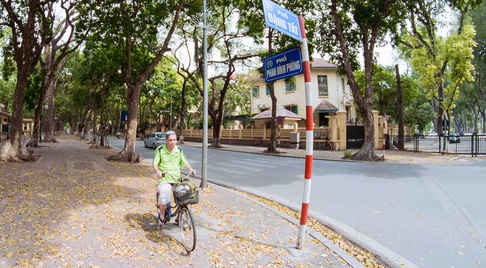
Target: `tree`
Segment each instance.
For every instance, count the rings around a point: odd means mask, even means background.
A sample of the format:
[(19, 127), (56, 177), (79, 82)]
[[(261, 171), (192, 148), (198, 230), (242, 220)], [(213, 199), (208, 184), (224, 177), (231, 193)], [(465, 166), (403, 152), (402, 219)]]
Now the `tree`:
[[(180, 117), (179, 111), (181, 95), (181, 83), (180, 78), (177, 73), (176, 65), (174, 63), (175, 59), (166, 55), (155, 69), (153, 74), (147, 82), (142, 93), (142, 97), (140, 113), (140, 123), (146, 126), (151, 122), (158, 121), (160, 117), (169, 117), (169, 121), (159, 122), (158, 130), (161, 131), (170, 127), (174, 129), (177, 124), (175, 119)], [(141, 130), (143, 134), (145, 129), (143, 126)], [(165, 126), (161, 126), (163, 122)]]
[(473, 132), (478, 133), (479, 129), (479, 125), (481, 114), (481, 103), (482, 101), (478, 94), (478, 88), (477, 83), (473, 82), (461, 84), (461, 89), (457, 98), (455, 102), (456, 106), (452, 113), (454, 120), (451, 122), (455, 128), (457, 132), (461, 131), (466, 132)]
[[(474, 96), (477, 100), (474, 106), (478, 113), (480, 114), (482, 121), (481, 125), (482, 133), (486, 133), (486, 72), (485, 74), (486, 68), (486, 4), (484, 1), (481, 6), (473, 10), (472, 15), (472, 20), (475, 26), (477, 32), (475, 38), (477, 45), (474, 50), (475, 79), (474, 87), (474, 91), (468, 91), (467, 96)], [(479, 133), (477, 125), (476, 120), (474, 123), (474, 132)], [(466, 108), (467, 111), (471, 106), (468, 105)]]
[[(47, 4), (47, 19), (53, 22), (49, 30), (52, 34), (52, 38), (44, 45), (43, 54), (40, 59), (42, 76), (42, 87), (35, 112), (33, 133), (33, 137), (37, 137), (38, 133), (41, 132), (43, 142), (57, 142), (54, 136), (55, 124), (55, 114), (56, 106), (54, 101), (57, 87), (60, 78), (62, 74), (62, 70), (69, 54), (73, 53), (82, 44), (84, 33), (78, 33), (78, 38), (74, 38), (74, 26), (78, 18), (76, 8), (75, 2), (67, 1), (60, 1), (58, 6), (53, 3)], [(29, 141), (29, 146), (37, 147), (37, 139), (35, 138)], [(45, 105), (49, 108), (42, 113), (41, 111)], [(42, 120), (42, 129), (39, 128), (39, 120)], [(43, 114), (43, 118), (39, 119), (41, 114)]]
[[(267, 32), (265, 29), (262, 1), (254, 1), (248, 0), (243, 2), (242, 10), (245, 10), (240, 15), (240, 19), (239, 24), (243, 25), (254, 30), (249, 34), (256, 40), (263, 41), (263, 37), (266, 34), (268, 45), (268, 50), (260, 55), (261, 59), (272, 55), (277, 51), (283, 51), (292, 47), (299, 46), (299, 42), (283, 34), (280, 34), (275, 30), (269, 27)], [(309, 54), (312, 54), (313, 48), (312, 42), (315, 30), (315, 21), (314, 12), (317, 6), (315, 1), (306, 1), (292, 0), (288, 1), (272, 1), (295, 13), (304, 17), (307, 38), (309, 40)], [(277, 125), (276, 120), (277, 100), (274, 89), (274, 81), (267, 84), (272, 102), (272, 111), (271, 130), (270, 143), (265, 152), (270, 153), (278, 153), (277, 146)], [(262, 77), (264, 67), (260, 68)]]
[[(181, 32), (182, 39), (185, 40), (181, 44), (177, 49), (173, 51), (177, 66), (177, 73), (182, 79), (181, 99), (180, 112), (179, 137), (179, 143), (184, 145), (184, 139), (186, 124), (186, 120), (188, 113), (188, 107), (196, 105), (197, 101), (197, 94), (199, 94), (195, 85), (192, 77), (196, 76), (200, 72), (192, 68), (193, 61), (188, 44), (188, 39), (187, 32), (183, 29)], [(178, 57), (177, 54), (180, 51), (185, 51), (181, 53), (187, 57)], [(182, 59), (183, 58), (187, 59), (187, 62), (183, 62)], [(194, 25), (190, 25), (194, 27), (194, 31), (195, 29)]]
[[(11, 105), (11, 102), (13, 99), (15, 84), (14, 76), (12, 75), (7, 76), (9, 77), (4, 77), (0, 78), (0, 104), (4, 105), (7, 111), (8, 110)], [(3, 68), (4, 63), (0, 61), (0, 68)]]
[[(252, 36), (254, 29), (236, 23), (234, 13), (242, 14), (242, 5), (237, 1), (216, 1), (217, 5), (213, 5), (210, 13), (212, 18), (212, 27), (218, 29), (210, 34), (208, 41), (208, 50), (218, 56), (208, 62), (208, 65), (216, 71), (208, 79), (209, 83), (208, 94), (209, 98), (208, 103), (208, 113), (211, 118), (213, 125), (213, 134), (211, 146), (217, 148), (221, 147), (220, 131), (223, 123), (225, 111), (224, 103), (228, 92), (232, 91), (234, 87), (232, 76), (236, 75), (236, 70), (238, 66), (244, 66), (259, 56), (257, 45), (252, 38), (247, 38)], [(203, 65), (203, 54), (202, 43), (197, 34), (193, 36), (196, 45), (195, 54), (196, 63), (200, 72), (198, 77), (190, 77), (203, 97), (204, 90), (198, 78), (202, 77)]]
[[(0, 77), (0, 104), (5, 106), (4, 107), (7, 111), (10, 110), (11, 104), (13, 98), (15, 86), (15, 76), (16, 70), (14, 70), (15, 64), (11, 56), (9, 56), (9, 49), (3, 49), (3, 57), (0, 57), (0, 68), (1, 72)], [(8, 34), (0, 32), (0, 48), (5, 48), (8, 44)], [(0, 30), (3, 31), (1, 27)]]
[[(331, 52), (332, 59), (338, 61), (341, 68), (346, 74), (354, 98), (364, 122), (365, 133), (364, 144), (351, 158), (357, 160), (377, 161), (381, 159), (375, 153), (373, 116), (372, 111), (374, 107), (374, 98), (372, 82), (373, 68), (373, 59), (375, 46), (382, 42), (387, 32), (396, 29), (402, 15), (403, 6), (402, 2), (389, 0), (360, 1), (350, 0), (343, 1), (331, 0), (329, 4), (330, 14), (322, 13), (321, 18), (320, 32), (322, 37), (319, 43), (320, 51)], [(359, 66), (357, 56), (362, 48), (365, 76), (365, 83), (363, 92), (356, 80), (355, 72)], [(328, 9), (322, 8), (326, 13)]]
[(49, 42), (51, 34), (48, 30), (51, 22), (47, 18), (45, 11), (48, 4), (55, 1), (47, 1), (33, 0), (19, 3), (5, 0), (0, 0), (0, 12), (1, 16), (0, 21), (0, 33), (4, 33), (5, 28), (9, 28), (11, 34), (8, 48), (3, 48), (9, 50), (7, 54), (11, 55), (15, 62), (17, 71), (17, 82), (15, 89), (14, 100), (12, 104), (12, 118), (10, 132), (10, 139), (0, 149), (0, 161), (9, 161), (33, 160), (25, 145), (22, 141), (24, 100), (25, 96), (25, 89), (28, 78), (39, 61), (42, 51), (43, 45)]
[[(482, 1), (431, 1), (419, 0), (408, 6), (406, 17), (408, 21), (408, 26), (404, 25), (401, 35), (396, 39), (401, 49), (410, 61), (414, 71), (418, 76), (418, 81), (422, 88), (426, 90), (428, 98), (433, 100), (437, 111), (436, 131), (441, 135), (443, 131), (444, 113), (450, 118), (450, 113), (455, 106), (454, 101), (458, 94), (461, 83), (472, 80), (471, 73), (473, 69), (471, 62), (473, 58), (472, 52), (475, 45), (474, 38), (474, 29), (467, 19), (467, 13)], [(438, 20), (447, 4), (454, 10), (459, 12), (457, 27), (448, 37), (438, 36)]]
[[(431, 104), (424, 91), (420, 89), (413, 76), (406, 74), (401, 74), (402, 95), (404, 106), (403, 116), (404, 120), (404, 126), (414, 129), (417, 127), (418, 131), (423, 133), (430, 122), (435, 118), (433, 112)], [(372, 85), (374, 90), (374, 98), (375, 108), (381, 114), (386, 115), (387, 120), (389, 125), (395, 124), (399, 124), (399, 117), (397, 101), (397, 81), (394, 68), (387, 66), (374, 65), (373, 71)], [(356, 78), (361, 90), (364, 90), (365, 78), (365, 72), (362, 70), (356, 72)]]
[(225, 128), (233, 126), (235, 120), (233, 120), (234, 116), (237, 115), (239, 121), (242, 121), (243, 126), (248, 126), (250, 122), (251, 114), (251, 96), (252, 80), (258, 78), (258, 75), (253, 72), (248, 73), (236, 75), (235, 83), (233, 85), (233, 90), (229, 92), (228, 96), (225, 101), (224, 106), (226, 107), (224, 116), (225, 120), (224, 124)]
[[(127, 89), (128, 129), (124, 149), (118, 154), (110, 158), (134, 163), (132, 162), (140, 162), (140, 155), (135, 155), (135, 147), (137, 127), (137, 118), (142, 86), (148, 79), (154, 68), (160, 61), (166, 52), (170, 51), (170, 43), (180, 17), (186, 5), (189, 6), (193, 3), (182, 0), (176, 1), (153, 1), (149, 0), (137, 1), (115, 1), (115, 0), (96, 2), (86, 0), (82, 2), (86, 8), (82, 10), (83, 20), (82, 25), (95, 29), (92, 38), (114, 46), (119, 50), (121, 73)], [(159, 28), (164, 29), (159, 33)]]

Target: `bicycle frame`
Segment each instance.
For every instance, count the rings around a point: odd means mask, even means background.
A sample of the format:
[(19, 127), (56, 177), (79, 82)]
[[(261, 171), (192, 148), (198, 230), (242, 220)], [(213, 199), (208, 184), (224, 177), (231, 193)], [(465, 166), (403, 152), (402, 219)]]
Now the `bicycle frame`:
[[(195, 225), (192, 214), (187, 204), (178, 204), (175, 201), (175, 206), (171, 206), (171, 202), (167, 203), (162, 226), (158, 226), (160, 227), (165, 226), (166, 223), (170, 221), (170, 218), (175, 217), (179, 227), (184, 248), (190, 253), (195, 249), (196, 243), (196, 230)], [(181, 176), (177, 181), (177, 183), (181, 182), (188, 179), (191, 174), (191, 172), (185, 176)], [(157, 207), (159, 218), (161, 213), (159, 207)], [(170, 174), (164, 173), (163, 172), (163, 176), (168, 175), (172, 177)], [(171, 209), (175, 209), (174, 213), (172, 213)]]

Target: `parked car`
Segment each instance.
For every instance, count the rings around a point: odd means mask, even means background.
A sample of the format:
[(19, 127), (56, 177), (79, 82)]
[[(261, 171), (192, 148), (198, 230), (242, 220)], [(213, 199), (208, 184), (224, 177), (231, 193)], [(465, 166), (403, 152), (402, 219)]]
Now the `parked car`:
[(449, 143), (460, 143), (460, 138), (459, 134), (455, 133), (451, 133), (449, 136), (448, 141), (449, 139)]
[(145, 137), (144, 146), (147, 147), (156, 148), (161, 145), (165, 143), (166, 137), (166, 133), (164, 132), (154, 132)]

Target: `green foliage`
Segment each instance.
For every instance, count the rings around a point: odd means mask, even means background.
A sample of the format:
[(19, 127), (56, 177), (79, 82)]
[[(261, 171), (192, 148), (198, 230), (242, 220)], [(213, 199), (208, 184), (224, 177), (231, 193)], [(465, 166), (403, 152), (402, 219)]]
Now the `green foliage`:
[(473, 132), (477, 132), (478, 128), (478, 122), (477, 117), (479, 113), (477, 112), (481, 109), (481, 105), (485, 100), (480, 97), (478, 93), (478, 89), (474, 83), (465, 83), (461, 85), (461, 90), (455, 102), (456, 106), (452, 113), (454, 119), (453, 123), (456, 127), (456, 131)]
[(42, 82), (42, 76), (40, 67), (35, 69), (34, 69), (27, 81), (25, 92), (26, 92), (24, 105), (27, 109), (28, 110), (33, 110), (38, 104), (40, 97)]
[(11, 29), (0, 25), (0, 47), (2, 55), (0, 56), (1, 64), (1, 76), (2, 80), (7, 81), (16, 70), (16, 65), (13, 58), (13, 52), (11, 49), (12, 44), (11, 43)]
[[(242, 11), (238, 23), (239, 25), (248, 29), (247, 36), (252, 37), (256, 42), (261, 43), (268, 40), (267, 28), (264, 22), (264, 18), (262, 1), (244, 0), (236, 1), (238, 8)], [(309, 41), (309, 52), (311, 55), (314, 50), (314, 42), (316, 30), (316, 10), (318, 10), (318, 1), (311, 1), (290, 0), (286, 1), (272, 1), (278, 4), (289, 10), (295, 14), (303, 16), (305, 24), (307, 38)], [(264, 51), (261, 56), (262, 58), (268, 56), (268, 52), (274, 54), (278, 51), (282, 51), (289, 48), (298, 46), (301, 44), (292, 38), (273, 30), (268, 30), (272, 32), (272, 52)]]
[[(157, 121), (159, 115), (161, 110), (168, 110), (172, 109), (173, 118), (176, 118), (180, 111), (182, 82), (180, 77), (178, 76), (174, 60), (167, 57), (164, 57), (156, 67), (150, 79), (145, 84), (142, 93), (140, 107), (140, 117), (142, 125)], [(173, 126), (175, 125), (173, 119)]]
[[(15, 87), (16, 82), (13, 76), (11, 76), (6, 79), (0, 79), (0, 104), (1, 104), (5, 105), (8, 111), (11, 111), (11, 106), (12, 104)], [(0, 63), (0, 68), (3, 63), (1, 61)]]
[[(416, 0), (418, 4), (410, 5), (407, 12), (407, 24), (402, 24), (402, 34), (395, 37), (404, 58), (410, 62), (414, 72), (417, 76), (418, 83), (424, 92), (427, 99), (433, 100), (434, 108), (439, 118), (444, 112), (449, 115), (456, 106), (455, 101), (459, 95), (462, 84), (473, 80), (473, 50), (476, 45), (474, 41), (475, 31), (468, 18), (468, 12), (483, 1), (430, 1)], [(458, 16), (447, 17), (454, 19), (454, 29), (446, 35), (439, 35), (439, 29), (443, 22), (444, 5), (449, 5)], [(439, 128), (441, 121), (437, 120), (437, 132), (441, 133), (442, 129)]]
[[(428, 43), (435, 44), (433, 53), (430, 53), (430, 46), (425, 46), (422, 44), (425, 33), (420, 40), (418, 36), (407, 35), (402, 39), (409, 44), (412, 49), (409, 50), (410, 59), (413, 70), (418, 74), (418, 83), (427, 93), (427, 98), (439, 100), (437, 89), (441, 83), (445, 83), (444, 97), (443, 101), (446, 108), (454, 108), (453, 103), (458, 94), (458, 87), (461, 83), (474, 80), (472, 74), (474, 67), (472, 64), (473, 56), (473, 49), (475, 46), (474, 38), (475, 32), (472, 25), (468, 24), (464, 26), (463, 31), (459, 34), (455, 33), (445, 38), (439, 36), (434, 40), (424, 40)], [(442, 73), (444, 62), (448, 63), (443, 75), (437, 75)], [(427, 31), (424, 27), (419, 31)], [(401, 48), (407, 50), (408, 48), (403, 47)]]
[[(248, 125), (250, 122), (249, 118), (251, 117), (251, 80), (255, 77), (250, 74), (239, 74), (236, 79), (236, 83), (232, 85), (224, 104), (225, 110), (225, 118), (233, 116), (238, 115), (245, 118), (242, 123)], [(233, 124), (232, 123), (226, 122), (225, 128)]]
[[(424, 92), (420, 90), (414, 78), (402, 73), (401, 77), (402, 93), (402, 97), (404, 105), (404, 111), (405, 125), (413, 129), (418, 126), (419, 130), (423, 131), (428, 123), (434, 118), (434, 113), (430, 101), (426, 97)], [(397, 90), (396, 76), (394, 67), (386, 67), (375, 65), (373, 69), (372, 85), (373, 87), (375, 108), (381, 114), (385, 114), (390, 117), (393, 123), (398, 124)], [(356, 71), (356, 79), (361, 89), (364, 89), (365, 79), (364, 71)]]
[(459, 10), (471, 10), (479, 6), (483, 3), (483, 0), (450, 0), (451, 5), (455, 8)]
[(350, 159), (353, 154), (353, 151), (344, 151), (344, 159)]
[(152, 48), (152, 52), (156, 51), (157, 46), (158, 26), (166, 26), (178, 1), (153, 1), (149, 0), (127, 1), (110, 0), (102, 1), (98, 1), (82, 0), (79, 8), (81, 16), (80, 22), (77, 27), (81, 31), (91, 28), (94, 40), (103, 40), (106, 44), (123, 45), (124, 37), (130, 36), (136, 46), (143, 46), (147, 48)]
[[(460, 122), (462, 115), (464, 116), (463, 123), (465, 124), (467, 120), (466, 116), (467, 112), (471, 113), (471, 110), (479, 112), (483, 111), (481, 114), (484, 123), (485, 117), (484, 119), (486, 108), (486, 76), (485, 78), (486, 70), (486, 4), (484, 1), (481, 5), (472, 12), (472, 21), (474, 24), (477, 32), (475, 38), (477, 45), (474, 50), (474, 62), (476, 74), (474, 86), (463, 95), (468, 97), (467, 98), (476, 100), (469, 102), (464, 102), (460, 101), (459, 103), (464, 103), (465, 107), (460, 109), (456, 115), (456, 117)], [(478, 123), (470, 117), (469, 122), (470, 132), (476, 131), (478, 134)], [(486, 127), (483, 122), (482, 128), (484, 133)], [(464, 125), (462, 126), (463, 130), (466, 130)], [(461, 105), (457, 104), (458, 108)], [(466, 112), (462, 112), (463, 109)]]
[[(397, 26), (403, 21), (403, 11), (405, 8), (405, 1), (396, 1), (391, 4), (390, 1), (384, 0), (365, 1), (355, 0), (348, 0), (344, 1), (337, 1), (337, 11), (343, 34), (344, 40), (343, 46), (346, 47), (352, 70), (359, 70), (365, 66), (360, 66), (359, 59), (359, 55), (363, 50), (365, 44), (366, 50), (375, 49), (368, 46), (371, 40), (375, 40), (377, 45), (383, 45), (387, 44), (385, 37), (387, 33), (393, 33), (397, 31)], [(318, 9), (320, 13), (318, 17), (318, 34), (316, 40), (317, 51), (330, 56), (331, 61), (338, 64), (340, 73), (345, 74), (343, 53), (341, 49), (341, 45), (337, 39), (335, 22), (329, 10), (331, 4), (331, 0), (321, 0)], [(371, 30), (377, 26), (376, 30)]]

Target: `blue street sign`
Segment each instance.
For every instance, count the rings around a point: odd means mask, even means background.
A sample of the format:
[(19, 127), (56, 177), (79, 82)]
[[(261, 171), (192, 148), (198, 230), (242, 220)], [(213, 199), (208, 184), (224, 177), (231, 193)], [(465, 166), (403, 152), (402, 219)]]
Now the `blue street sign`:
[(127, 121), (128, 117), (128, 111), (126, 110), (122, 110), (121, 113), (120, 119), (122, 123), (126, 121)]
[(302, 41), (302, 37), (301, 32), (299, 21), (299, 17), (288, 10), (275, 3), (270, 0), (262, 0), (264, 12), (265, 22), (267, 26), (283, 33), (286, 35), (299, 41)]
[(265, 82), (269, 82), (293, 76), (303, 73), (302, 57), (301, 52), (299, 48), (294, 48), (289, 50), (288, 50), (264, 59), (264, 72)]

